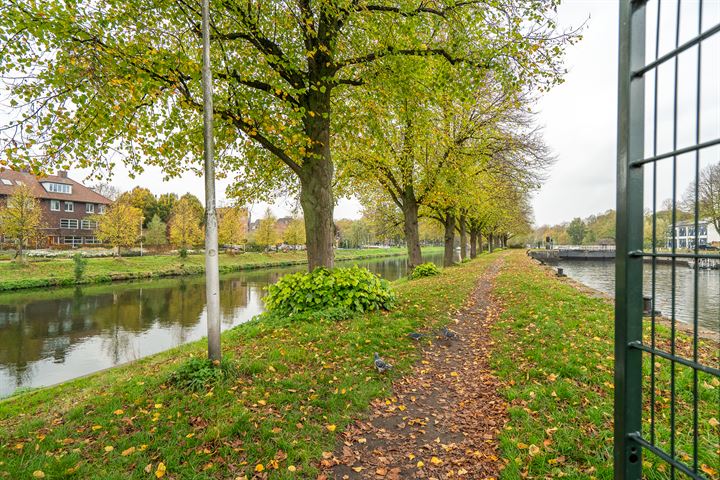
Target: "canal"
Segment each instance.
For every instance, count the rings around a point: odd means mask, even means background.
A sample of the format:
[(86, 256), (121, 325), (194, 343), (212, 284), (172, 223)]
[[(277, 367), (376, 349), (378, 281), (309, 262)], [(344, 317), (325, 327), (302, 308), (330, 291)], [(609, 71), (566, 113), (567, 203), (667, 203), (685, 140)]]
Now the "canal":
[[(25, 291), (0, 294), (0, 398), (11, 394), (19, 388), (51, 385), (163, 351), (206, 336), (205, 298), (204, 277), (194, 276), (108, 284), (83, 287)], [(221, 275), (221, 321), (223, 330), (247, 321), (263, 311), (264, 287), (275, 282), (284, 274), (306, 270), (306, 265), (245, 271)], [(408, 270), (406, 257), (399, 256), (376, 259), (338, 262), (338, 266), (358, 264), (391, 281), (404, 276)], [(425, 256), (426, 261), (442, 264), (442, 252)]]
[[(615, 263), (611, 261), (561, 260), (558, 264), (568, 276), (594, 289), (615, 296)], [(720, 333), (720, 270), (698, 270), (698, 324), (706, 329)], [(678, 264), (676, 268), (675, 295), (675, 318), (679, 321), (692, 325), (694, 309), (695, 271), (685, 264)], [(656, 296), (655, 309), (660, 311), (663, 316), (670, 318), (672, 311), (672, 265), (657, 265), (655, 280)], [(652, 265), (645, 263), (643, 274), (643, 289), (645, 295), (650, 296), (652, 287)]]

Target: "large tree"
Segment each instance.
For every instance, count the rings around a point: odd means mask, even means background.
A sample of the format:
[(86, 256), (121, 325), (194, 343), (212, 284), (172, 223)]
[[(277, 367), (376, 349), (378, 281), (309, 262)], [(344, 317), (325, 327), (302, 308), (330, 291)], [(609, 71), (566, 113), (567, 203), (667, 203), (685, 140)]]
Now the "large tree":
[(184, 196), (175, 204), (170, 221), (170, 237), (172, 244), (183, 250), (202, 243), (203, 237), (201, 226), (202, 217), (191, 197)]
[(13, 192), (7, 199), (7, 205), (0, 208), (0, 234), (4, 235), (7, 239), (12, 239), (17, 246), (16, 258), (22, 262), (24, 259), (23, 252), (25, 248), (31, 240), (37, 240), (40, 235), (40, 231), (43, 226), (42, 210), (30, 187), (26, 185), (20, 185), (15, 188)]
[[(472, 82), (475, 75), (490, 71), (506, 85), (533, 83), (546, 87), (558, 82), (562, 52), (569, 37), (557, 33), (554, 17), (555, 2), (469, 0), (409, 1), (339, 0), (217, 0), (212, 4), (213, 70), (218, 151), (225, 152), (219, 166), (226, 171), (240, 172), (249, 187), (277, 188), (281, 184), (298, 184), (306, 225), (309, 267), (333, 266), (333, 164), (330, 139), (334, 112), (347, 107), (333, 99), (372, 78), (379, 63), (388, 58), (411, 57), (417, 62), (436, 57), (449, 64), (466, 65), (464, 81)], [(32, 164), (39, 170), (49, 162), (104, 168), (121, 158), (139, 172), (144, 162), (161, 165), (167, 175), (177, 175), (201, 158), (201, 114), (199, 5), (181, 0), (107, 0), (92, 2), (41, 0), (12, 0), (0, 18), (0, 36), (4, 48), (0, 75), (8, 78), (15, 109), (12, 123), (4, 130), (3, 161), (15, 164)]]
[(115, 251), (115, 255), (120, 256), (120, 250), (122, 246), (128, 248), (132, 246), (140, 239), (141, 233), (141, 227), (142, 211), (125, 201), (117, 201), (103, 214), (99, 214), (94, 217), (98, 224), (96, 235), (99, 240), (112, 246)]
[(142, 211), (144, 227), (147, 227), (149, 223), (157, 212), (157, 199), (153, 193), (149, 189), (142, 187), (135, 187), (130, 191), (122, 193), (118, 198), (118, 201), (126, 202)]

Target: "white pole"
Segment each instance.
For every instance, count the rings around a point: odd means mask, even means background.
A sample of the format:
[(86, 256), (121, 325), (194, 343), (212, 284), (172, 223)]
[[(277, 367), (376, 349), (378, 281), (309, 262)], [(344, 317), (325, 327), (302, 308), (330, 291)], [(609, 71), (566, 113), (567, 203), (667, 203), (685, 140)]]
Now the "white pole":
[(205, 255), (206, 273), (206, 291), (208, 342), (208, 356), (210, 360), (217, 361), (221, 360), (220, 329), (219, 279), (218, 244), (218, 226), (215, 205), (214, 143), (213, 130), (213, 96), (210, 60), (210, 11), (209, 0), (202, 0), (202, 80), (203, 102), (204, 139), (205, 197), (206, 203)]

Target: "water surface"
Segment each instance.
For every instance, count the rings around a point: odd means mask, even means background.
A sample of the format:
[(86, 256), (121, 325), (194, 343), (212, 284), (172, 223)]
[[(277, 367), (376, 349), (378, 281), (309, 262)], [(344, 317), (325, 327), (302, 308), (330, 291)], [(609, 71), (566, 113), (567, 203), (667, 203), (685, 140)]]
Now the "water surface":
[[(203, 276), (194, 276), (108, 284), (82, 287), (24, 291), (0, 294), (0, 397), (9, 395), (18, 388), (51, 385), (172, 348), (181, 344), (199, 339), (206, 335), (205, 286)], [(276, 282), (281, 275), (307, 269), (304, 264), (288, 267), (245, 271), (222, 275), (220, 280), (221, 322), (223, 330), (247, 321), (263, 311), (264, 286)], [(375, 259), (337, 262), (348, 266), (357, 263), (391, 281), (406, 275), (408, 262), (404, 256)], [(442, 252), (426, 256), (427, 260), (442, 264)]]

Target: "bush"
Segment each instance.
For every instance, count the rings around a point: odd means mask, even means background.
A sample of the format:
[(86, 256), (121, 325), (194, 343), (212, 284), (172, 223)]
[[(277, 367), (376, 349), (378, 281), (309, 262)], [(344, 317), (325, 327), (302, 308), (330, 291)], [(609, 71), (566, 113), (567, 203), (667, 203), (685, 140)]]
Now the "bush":
[(184, 389), (197, 392), (213, 386), (229, 378), (235, 374), (235, 367), (232, 361), (226, 357), (223, 357), (219, 364), (215, 365), (211, 360), (204, 358), (192, 357), (179, 366), (180, 367), (169, 376), (168, 383)]
[(430, 262), (426, 262), (415, 267), (411, 274), (411, 278), (414, 279), (426, 277), (433, 276), (440, 274), (440, 270), (434, 263)]
[(321, 310), (339, 307), (354, 312), (360, 312), (391, 308), (396, 298), (388, 282), (367, 270), (356, 265), (349, 268), (338, 268), (331, 270), (319, 267), (310, 273), (297, 273), (284, 276), (276, 284), (268, 286), (268, 294), (265, 300), (268, 311), (290, 314)]
[(81, 253), (77, 253), (73, 255), (74, 271), (75, 282), (80, 282), (82, 279), (86, 269), (88, 261)]
[(179, 249), (179, 256), (182, 258), (187, 258), (188, 254), (188, 249), (184, 247)]

